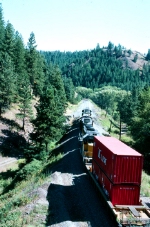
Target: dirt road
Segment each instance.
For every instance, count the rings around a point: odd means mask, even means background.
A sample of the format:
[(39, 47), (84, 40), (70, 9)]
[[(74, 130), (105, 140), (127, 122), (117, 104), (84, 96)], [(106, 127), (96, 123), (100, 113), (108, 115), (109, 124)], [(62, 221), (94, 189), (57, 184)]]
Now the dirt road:
[(3, 172), (14, 166), (15, 163), (17, 163), (17, 159), (15, 158), (4, 157), (0, 156), (0, 172)]

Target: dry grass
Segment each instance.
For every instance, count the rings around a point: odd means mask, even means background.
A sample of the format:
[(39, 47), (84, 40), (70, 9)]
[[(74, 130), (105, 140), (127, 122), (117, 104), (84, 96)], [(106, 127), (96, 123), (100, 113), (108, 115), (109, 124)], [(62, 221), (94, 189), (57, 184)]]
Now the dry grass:
[(13, 169), (17, 169), (18, 167), (18, 161), (17, 160), (12, 163), (8, 164), (7, 164), (2, 167), (0, 165), (0, 172), (6, 172), (8, 170)]
[(72, 104), (68, 102), (67, 105), (68, 105), (66, 110), (65, 115), (71, 115), (74, 111), (75, 113), (75, 111), (77, 108), (79, 104), (80, 103), (76, 104)]

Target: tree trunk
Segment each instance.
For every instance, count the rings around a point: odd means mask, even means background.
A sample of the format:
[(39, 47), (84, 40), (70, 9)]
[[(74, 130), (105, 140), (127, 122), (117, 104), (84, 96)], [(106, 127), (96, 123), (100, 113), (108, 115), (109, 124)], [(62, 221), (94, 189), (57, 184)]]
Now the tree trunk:
[[(111, 132), (112, 122), (112, 120), (110, 120), (110, 121), (109, 134)], [(113, 118), (114, 110), (113, 110), (112, 114), (112, 118)]]
[(108, 106), (105, 111), (105, 118), (107, 115)]
[(24, 131), (25, 127), (25, 118), (23, 118), (23, 124), (22, 128)]
[(112, 121), (111, 119), (110, 122), (109, 133), (109, 135), (111, 131)]
[(119, 129), (119, 140), (121, 140), (121, 114), (120, 116)]
[(46, 141), (46, 152), (48, 152), (48, 143)]

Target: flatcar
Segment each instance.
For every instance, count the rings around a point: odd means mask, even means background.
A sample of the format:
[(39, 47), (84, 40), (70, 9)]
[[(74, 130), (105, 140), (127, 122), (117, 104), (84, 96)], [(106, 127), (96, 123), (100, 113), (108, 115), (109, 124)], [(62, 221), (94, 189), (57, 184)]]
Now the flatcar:
[(84, 130), (80, 131), (79, 137), (80, 151), (84, 163), (87, 169), (89, 175), (96, 186), (99, 192), (100, 196), (104, 199), (106, 206), (110, 212), (110, 213), (117, 222), (119, 226), (143, 226), (150, 227), (150, 208), (141, 200), (140, 195), (140, 191), (141, 179), (143, 163), (143, 156), (139, 153), (122, 142), (116, 138), (103, 136), (99, 136), (97, 131), (92, 127), (92, 131), (88, 130), (88, 127), (84, 126)]

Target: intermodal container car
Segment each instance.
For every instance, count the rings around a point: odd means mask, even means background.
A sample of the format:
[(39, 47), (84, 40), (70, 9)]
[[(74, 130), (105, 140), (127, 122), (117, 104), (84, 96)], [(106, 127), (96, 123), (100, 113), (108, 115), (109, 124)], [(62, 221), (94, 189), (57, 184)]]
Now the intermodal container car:
[(93, 174), (94, 175), (96, 176), (97, 180), (103, 189), (105, 193), (108, 197), (110, 201), (111, 201), (113, 205), (139, 205), (140, 191), (140, 187), (139, 185), (131, 184), (113, 184), (111, 181), (101, 169), (99, 168), (98, 167), (97, 163), (93, 160), (92, 166)]
[(98, 164), (94, 161), (94, 158), (92, 161), (92, 172), (94, 176), (96, 179), (96, 180), (100, 181), (98, 180), (100, 168)]
[(94, 137), (93, 158), (108, 177), (112, 182), (114, 184), (126, 183), (130, 183), (140, 185), (141, 183), (141, 179), (143, 163), (143, 156), (139, 153), (133, 149), (117, 139), (113, 137), (96, 136)]

